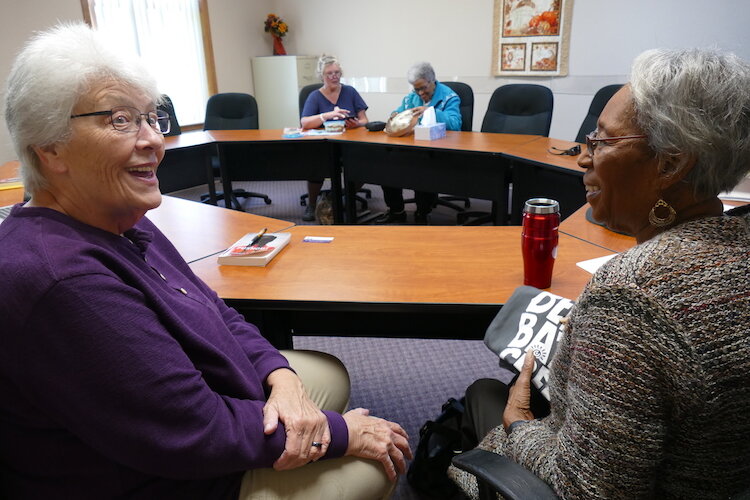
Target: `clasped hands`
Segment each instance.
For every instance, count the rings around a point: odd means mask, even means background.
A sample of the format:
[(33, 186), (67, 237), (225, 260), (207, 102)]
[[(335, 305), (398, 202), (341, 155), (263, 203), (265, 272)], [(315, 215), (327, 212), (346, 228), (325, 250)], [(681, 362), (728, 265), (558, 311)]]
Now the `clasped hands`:
[[(287, 470), (296, 468), (325, 456), (331, 441), (330, 431), (326, 417), (309, 397), (296, 374), (289, 370), (281, 369), (271, 373), (267, 380), (273, 389), (263, 410), (264, 433), (268, 435), (276, 431), (280, 422), (284, 424), (286, 433), (285, 450), (273, 465), (275, 470)], [(348, 428), (349, 441), (346, 455), (377, 460), (382, 464), (389, 479), (395, 481), (398, 475), (406, 472), (406, 459), (412, 459), (412, 454), (408, 442), (408, 435), (400, 425), (380, 418), (369, 416), (369, 409), (358, 408), (349, 411), (343, 415)]]

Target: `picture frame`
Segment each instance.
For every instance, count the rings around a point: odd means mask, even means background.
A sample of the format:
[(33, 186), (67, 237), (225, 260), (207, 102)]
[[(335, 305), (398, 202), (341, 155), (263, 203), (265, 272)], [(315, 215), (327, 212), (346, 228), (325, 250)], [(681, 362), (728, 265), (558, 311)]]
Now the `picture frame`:
[(567, 76), (568, 66), (569, 38), (572, 18), (573, 0), (495, 0), (494, 9), (492, 71), (493, 76)]

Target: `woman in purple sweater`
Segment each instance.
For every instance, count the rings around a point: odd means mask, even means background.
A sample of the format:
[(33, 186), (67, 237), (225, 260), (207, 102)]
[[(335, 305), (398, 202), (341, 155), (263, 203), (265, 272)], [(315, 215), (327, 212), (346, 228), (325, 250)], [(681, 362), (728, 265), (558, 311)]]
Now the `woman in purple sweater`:
[(18, 56), (8, 80), (5, 115), (31, 201), (15, 207), (0, 229), (0, 316), (4, 317), (0, 355), (0, 495), (4, 498), (386, 498), (411, 453), (402, 427), (356, 409), (342, 414), (348, 401), (348, 378), (340, 361), (320, 353), (290, 352), (283, 356), (196, 276), (167, 239), (144, 215), (161, 202), (156, 171), (164, 155), (163, 134), (169, 131), (169, 117), (156, 109), (160, 93), (140, 64), (108, 48), (103, 38), (83, 25), (60, 25), (35, 37)]

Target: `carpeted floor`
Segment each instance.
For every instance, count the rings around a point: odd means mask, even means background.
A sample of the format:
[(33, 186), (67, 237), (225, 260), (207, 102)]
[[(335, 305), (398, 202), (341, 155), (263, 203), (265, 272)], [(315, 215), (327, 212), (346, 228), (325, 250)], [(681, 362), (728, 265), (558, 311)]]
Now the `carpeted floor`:
[[(459, 398), (470, 383), (480, 377), (497, 377), (501, 375), (496, 356), (479, 341), (415, 339), (388, 339), (388, 332), (383, 332), (383, 338), (294, 337), (294, 347), (300, 349), (312, 349), (331, 353), (343, 361), (349, 370), (352, 384), (351, 407), (368, 407), (373, 415), (397, 422), (408, 432), (412, 449), (416, 450), (420, 428), (426, 420), (435, 418), (440, 413), (442, 404), (450, 397)], [(236, 182), (233, 187), (267, 194), (273, 200), (269, 206), (256, 197), (244, 200), (243, 207), (247, 212), (290, 221), (299, 224), (316, 224), (301, 220), (305, 208), (299, 204), (299, 196), (306, 191), (306, 183), (302, 181), (271, 181), (267, 182)], [(456, 211), (439, 205), (432, 213), (429, 221), (430, 225), (456, 225)], [(417, 500), (419, 496), (401, 476), (393, 497), (397, 500)], [(385, 212), (380, 186), (365, 185), (372, 190), (372, 198), (367, 201), (372, 212)], [(196, 201), (207, 190), (204, 186), (169, 194)], [(483, 200), (472, 200), (472, 209), (489, 210), (490, 203)], [(407, 224), (413, 223), (415, 205), (407, 205)], [(405, 199), (412, 196), (411, 190), (404, 190)]]
[[(351, 408), (362, 407), (370, 409), (372, 414), (398, 423), (409, 433), (411, 448), (415, 451), (419, 436), (419, 430), (424, 422), (440, 414), (442, 404), (450, 397), (460, 398), (469, 384), (478, 378), (503, 376), (496, 356), (480, 341), (420, 339), (358, 338), (324, 337), (294, 337), (294, 346), (298, 349), (311, 349), (330, 353), (342, 360), (349, 370), (352, 385)], [(409, 500), (421, 498), (401, 476), (393, 498), (400, 500)]]

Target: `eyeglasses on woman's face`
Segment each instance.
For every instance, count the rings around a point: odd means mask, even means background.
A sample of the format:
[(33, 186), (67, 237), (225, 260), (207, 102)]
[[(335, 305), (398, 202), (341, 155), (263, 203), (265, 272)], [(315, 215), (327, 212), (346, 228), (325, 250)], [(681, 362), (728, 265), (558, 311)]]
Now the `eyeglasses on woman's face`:
[(610, 137), (605, 137), (601, 138), (597, 137), (598, 132), (595, 130), (585, 136), (587, 151), (590, 156), (593, 156), (600, 142), (604, 142), (605, 144), (622, 140), (633, 139), (638, 139), (647, 138), (647, 135), (634, 135)]
[(324, 72), (324, 76), (329, 79), (342, 76), (342, 72), (339, 70), (330, 70), (332, 71), (328, 71)]
[(170, 129), (170, 119), (169, 114), (162, 110), (158, 110), (142, 113), (138, 109), (127, 106), (118, 106), (110, 110), (71, 115), (71, 119), (90, 116), (110, 116), (110, 123), (115, 130), (121, 132), (138, 132), (141, 126), (142, 118), (158, 133), (163, 134), (167, 134)]

